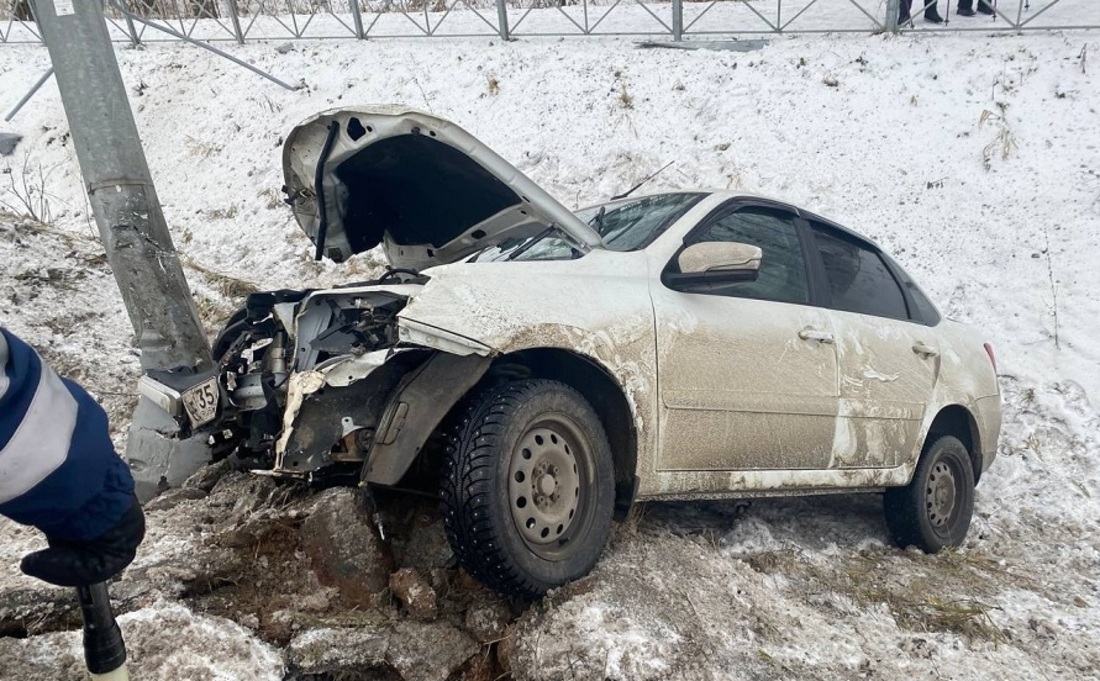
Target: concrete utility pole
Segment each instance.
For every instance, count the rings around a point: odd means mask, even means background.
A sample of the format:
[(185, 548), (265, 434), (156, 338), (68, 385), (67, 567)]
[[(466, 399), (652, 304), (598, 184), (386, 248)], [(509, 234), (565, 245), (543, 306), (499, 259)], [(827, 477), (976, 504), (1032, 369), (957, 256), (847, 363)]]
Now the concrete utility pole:
[[(214, 368), (210, 350), (156, 194), (99, 1), (79, 0), (36, 0), (36, 16), (49, 51), (77, 155), (101, 238), (137, 337), (143, 370), (192, 367), (201, 372)], [(143, 501), (151, 497), (162, 479), (174, 487), (210, 459), (205, 439), (180, 440), (170, 437), (179, 429), (167, 414), (142, 397), (134, 414), (126, 451), (138, 483), (138, 493)]]

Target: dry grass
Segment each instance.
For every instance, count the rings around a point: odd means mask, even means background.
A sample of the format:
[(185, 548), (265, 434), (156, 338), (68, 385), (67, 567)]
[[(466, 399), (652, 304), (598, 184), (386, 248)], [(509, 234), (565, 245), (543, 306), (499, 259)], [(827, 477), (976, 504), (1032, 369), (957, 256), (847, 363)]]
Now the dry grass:
[(223, 149), (223, 145), (212, 142), (205, 142), (198, 140), (191, 136), (185, 135), (184, 141), (190, 155), (200, 158), (208, 158), (220, 154)]
[(232, 307), (223, 301), (217, 300), (200, 292), (193, 292), (196, 309), (203, 324), (208, 334), (214, 334), (221, 328), (225, 321), (234, 311)]
[[(949, 552), (931, 555), (889, 552), (867, 552), (855, 557), (833, 575), (837, 589), (862, 607), (887, 606), (899, 627), (918, 632), (940, 632), (957, 634), (970, 641), (980, 640), (998, 644), (1007, 642), (1006, 636), (994, 622), (991, 613), (995, 608), (980, 600), (994, 596), (999, 584), (1019, 581), (1018, 577), (989, 559), (960, 552)], [(909, 571), (900, 570), (899, 562), (904, 562)]]
[(994, 139), (982, 149), (983, 168), (990, 170), (994, 158), (1000, 155), (1001, 161), (1007, 161), (1017, 149), (1015, 138), (1007, 122), (1006, 116), (1008, 105), (1002, 102), (997, 102), (999, 112), (994, 112), (987, 109), (982, 111), (979, 120), (979, 128), (988, 123), (997, 125), (997, 130)]
[(975, 600), (943, 601), (933, 598), (926, 602), (911, 601), (891, 605), (900, 626), (918, 631), (943, 632), (950, 632), (958, 634), (969, 640), (985, 640), (997, 644), (1006, 643), (1007, 639), (1004, 633), (997, 628), (989, 614), (992, 607)]
[(51, 205), (55, 197), (47, 191), (46, 187), (49, 176), (59, 167), (44, 168), (41, 163), (32, 167), (29, 154), (24, 154), (22, 166), (17, 168), (10, 165), (0, 168), (0, 174), (4, 178), (0, 185), (5, 185), (4, 192), (11, 198), (0, 198), (0, 211), (21, 218), (45, 225), (52, 221)]
[(268, 187), (260, 191), (258, 196), (266, 200), (265, 207), (270, 210), (282, 209), (286, 207), (286, 204), (278, 191), (273, 188)]
[(620, 91), (618, 97), (618, 103), (623, 109), (632, 110), (634, 107), (634, 101), (633, 96), (628, 93), (625, 83), (620, 83)]
[(226, 207), (212, 209), (204, 211), (204, 215), (209, 219), (233, 219), (238, 215), (239, 211), (237, 204), (231, 204)]
[(243, 298), (260, 290), (255, 285), (242, 279), (218, 272), (206, 267), (189, 256), (181, 255), (181, 262), (188, 267), (202, 274), (209, 284), (225, 297), (233, 301)]

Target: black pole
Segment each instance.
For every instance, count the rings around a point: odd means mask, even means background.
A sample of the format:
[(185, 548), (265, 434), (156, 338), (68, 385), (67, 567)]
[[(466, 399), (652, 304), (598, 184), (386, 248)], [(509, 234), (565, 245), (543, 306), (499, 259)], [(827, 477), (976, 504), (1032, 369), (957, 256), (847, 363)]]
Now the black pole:
[(83, 631), (83, 642), (85, 659), (88, 670), (94, 675), (103, 675), (118, 670), (124, 666), (127, 657), (123, 638), (112, 611), (106, 584), (102, 582), (88, 586), (80, 586), (76, 587), (84, 624)]

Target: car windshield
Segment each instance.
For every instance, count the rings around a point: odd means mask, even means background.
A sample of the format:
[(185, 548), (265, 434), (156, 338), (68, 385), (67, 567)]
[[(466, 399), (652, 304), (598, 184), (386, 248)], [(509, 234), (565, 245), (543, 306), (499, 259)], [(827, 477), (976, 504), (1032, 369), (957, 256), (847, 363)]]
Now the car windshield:
[[(706, 195), (698, 192), (682, 192), (621, 199), (577, 211), (576, 215), (601, 235), (606, 249), (616, 251), (635, 251), (646, 247)], [(549, 228), (539, 234), (528, 238), (508, 240), (498, 245), (482, 251), (470, 258), (470, 262), (486, 262), (506, 260), (562, 260), (580, 258), (584, 251), (574, 240), (557, 228)]]
[(703, 198), (704, 194), (696, 192), (681, 192), (622, 199), (580, 210), (575, 214), (599, 233), (607, 249), (617, 251), (635, 251), (646, 247), (679, 218)]

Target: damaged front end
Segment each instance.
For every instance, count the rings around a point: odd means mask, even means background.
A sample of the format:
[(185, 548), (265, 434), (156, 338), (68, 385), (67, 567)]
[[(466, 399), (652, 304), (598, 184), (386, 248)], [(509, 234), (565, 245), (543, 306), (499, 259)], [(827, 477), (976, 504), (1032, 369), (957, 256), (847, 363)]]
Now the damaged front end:
[(489, 348), (431, 327), (397, 318), (411, 296), (422, 288), (426, 277), (406, 277), (405, 281), (367, 282), (337, 289), (314, 291), (277, 291), (252, 294), (215, 341), (216, 375), (151, 374), (142, 379), (141, 392), (170, 413), (184, 432), (209, 431), (215, 457), (233, 456), (242, 466), (272, 475), (313, 480), (319, 475), (359, 474), (367, 481), (393, 485), (399, 481), (456, 400), (478, 381), (489, 365)]
[(368, 483), (396, 484), (454, 405), (486, 373), (494, 353), (489, 347), (432, 325), (436, 317), (418, 320), (401, 317), (403, 309), (429, 280), (417, 271), (454, 264), (486, 249), (554, 232), (568, 239), (576, 253), (588, 252), (602, 243), (599, 234), (497, 154), (454, 123), (398, 105), (328, 110), (306, 119), (288, 134), (283, 153), (285, 191), (295, 219), (313, 242), (316, 254), (340, 262), (379, 246), (393, 269), (379, 280), (326, 290), (280, 291), (253, 294), (227, 324), (212, 348), (220, 365), (212, 373), (151, 372), (141, 380), (141, 393), (176, 419), (180, 435), (209, 431), (215, 457), (232, 455), (251, 468), (282, 476), (313, 478), (321, 471), (360, 470)]

